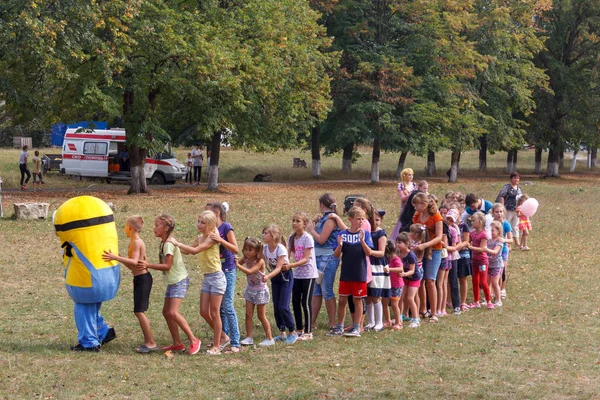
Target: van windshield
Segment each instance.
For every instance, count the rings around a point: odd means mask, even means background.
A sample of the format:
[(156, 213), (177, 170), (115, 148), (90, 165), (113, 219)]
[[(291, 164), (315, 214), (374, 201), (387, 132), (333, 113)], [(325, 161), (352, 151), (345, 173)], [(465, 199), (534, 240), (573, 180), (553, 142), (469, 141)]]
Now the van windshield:
[(157, 160), (160, 160), (171, 159), (175, 157), (171, 154), (167, 153), (158, 153), (151, 157)]

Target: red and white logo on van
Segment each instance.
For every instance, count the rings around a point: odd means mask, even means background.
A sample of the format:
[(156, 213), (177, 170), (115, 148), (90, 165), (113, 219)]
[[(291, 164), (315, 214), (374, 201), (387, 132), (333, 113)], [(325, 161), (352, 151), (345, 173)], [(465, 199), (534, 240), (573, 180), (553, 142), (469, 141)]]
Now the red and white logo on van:
[(68, 143), (69, 152), (70, 151), (76, 151), (76, 147), (74, 143)]

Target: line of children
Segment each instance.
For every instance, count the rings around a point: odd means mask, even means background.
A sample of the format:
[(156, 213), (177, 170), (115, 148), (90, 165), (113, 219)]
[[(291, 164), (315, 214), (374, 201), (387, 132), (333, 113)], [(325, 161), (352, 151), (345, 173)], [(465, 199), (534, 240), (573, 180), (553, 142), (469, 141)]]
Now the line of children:
[[(154, 339), (146, 313), (153, 281), (148, 269), (160, 270), (167, 285), (163, 311), (173, 342), (162, 349), (178, 352), (186, 350), (179, 333), (180, 328), (189, 339), (189, 354), (196, 354), (200, 348), (200, 339), (195, 337), (179, 309), (189, 287), (189, 278), (182, 254), (199, 255), (199, 268), (204, 275), (200, 301), (200, 314), (213, 330), (213, 343), (208, 346), (207, 354), (218, 355), (230, 344), (233, 353), (239, 351), (241, 345), (253, 345), (253, 317), (255, 305), (266, 336), (258, 346), (271, 346), (280, 341), (292, 346), (297, 340), (313, 339), (312, 294), (317, 274), (313, 237), (305, 230), (310, 222), (307, 214), (298, 211), (292, 218), (292, 232), (285, 247), (280, 228), (272, 224), (263, 229), (261, 239), (246, 238), (242, 249), (243, 257), (237, 260), (238, 247), (231, 225), (225, 222), (226, 209), (221, 203), (209, 203), (198, 218), (197, 226), (199, 235), (191, 245), (184, 245), (171, 236), (176, 224), (171, 216), (164, 214), (157, 216), (154, 222), (154, 235), (160, 239), (159, 263), (147, 262), (145, 245), (140, 236), (143, 225), (142, 216), (128, 217), (124, 230), (130, 241), (127, 258), (105, 251), (103, 255), (104, 260), (118, 260), (130, 269), (134, 278), (134, 312), (139, 321), (144, 341), (135, 351), (148, 354), (159, 349)], [(364, 299), (368, 297), (367, 306), (368, 323), (364, 329), (382, 331), (386, 323), (395, 331), (402, 329), (404, 320), (410, 321), (409, 328), (419, 328), (428, 296), (418, 297), (424, 275), (423, 261), (430, 260), (433, 246), (422, 246), (432, 242), (429, 229), (425, 224), (415, 223), (410, 226), (410, 233), (400, 233), (395, 241), (389, 241), (381, 225), (382, 212), (375, 212), (369, 200), (359, 201), (348, 212), (349, 228), (334, 212), (330, 216), (342, 230), (338, 234), (333, 256), (341, 259), (341, 267), (336, 326), (326, 335), (333, 336), (361, 337)], [(498, 203), (490, 207), (493, 217), (490, 236), (485, 232), (486, 217), (480, 210), (459, 223), (460, 197), (452, 194), (440, 208), (445, 226), (442, 244), (445, 261), (438, 275), (438, 317), (445, 316), (446, 305), (451, 304), (456, 315), (473, 308), (480, 308), (479, 297), (482, 288), (488, 310), (503, 306), (502, 278), (508, 261), (508, 246), (512, 244), (511, 227), (504, 219), (504, 206)], [(233, 302), (236, 269), (228, 269), (233, 279), (226, 279), (224, 272), (229, 257), (234, 266), (248, 276), (244, 297), (246, 301), (246, 338), (240, 342), (238, 325)], [(428, 218), (436, 213), (431, 206), (437, 201), (434, 196), (425, 194), (415, 201)], [(270, 280), (271, 284), (275, 322), (281, 334), (273, 338), (266, 310), (271, 297), (267, 284)], [(353, 304), (351, 329), (344, 331), (346, 306), (350, 300)], [(394, 317), (386, 316), (384, 321), (382, 298), (388, 298)], [(473, 303), (467, 305), (467, 277), (472, 276)], [(475, 196), (469, 195), (474, 209), (483, 208)], [(225, 292), (230, 292), (227, 307), (221, 307)], [(372, 211), (373, 229), (367, 220)]]

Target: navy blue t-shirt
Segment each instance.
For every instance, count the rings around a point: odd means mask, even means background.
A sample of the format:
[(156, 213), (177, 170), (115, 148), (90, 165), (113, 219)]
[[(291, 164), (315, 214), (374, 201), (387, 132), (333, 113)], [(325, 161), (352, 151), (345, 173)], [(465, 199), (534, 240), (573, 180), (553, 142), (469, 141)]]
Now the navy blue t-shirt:
[(413, 264), (415, 265), (415, 269), (413, 275), (403, 278), (411, 281), (421, 280), (423, 276), (423, 268), (419, 267), (417, 258), (413, 251), (409, 251), (406, 257), (401, 258), (403, 264), (403, 268), (404, 272), (410, 271), (410, 265)]
[[(342, 237), (342, 255), (341, 260), (342, 264), (340, 277), (340, 281), (361, 282), (367, 282), (367, 262), (366, 255), (362, 247), (359, 237), (359, 232), (352, 233), (347, 230), (339, 232), (338, 237)], [(365, 231), (364, 234), (364, 240), (368, 247), (372, 249), (373, 245), (371, 234)]]

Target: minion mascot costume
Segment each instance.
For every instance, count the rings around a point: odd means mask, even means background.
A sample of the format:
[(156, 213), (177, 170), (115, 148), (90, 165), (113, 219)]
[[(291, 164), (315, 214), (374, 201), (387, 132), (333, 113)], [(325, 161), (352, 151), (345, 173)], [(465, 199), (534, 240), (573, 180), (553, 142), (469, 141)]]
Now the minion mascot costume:
[(67, 291), (74, 302), (74, 314), (78, 335), (78, 344), (70, 349), (74, 351), (99, 351), (100, 347), (116, 337), (114, 329), (108, 326), (100, 314), (102, 302), (110, 300), (116, 295), (120, 282), (120, 264), (115, 261), (103, 261), (101, 255), (106, 248), (118, 254), (118, 237), (113, 212), (105, 202), (93, 196), (80, 196), (71, 199), (62, 204), (55, 213), (53, 219), (56, 232), (62, 244), (66, 286)]

